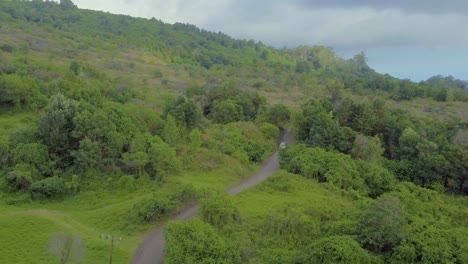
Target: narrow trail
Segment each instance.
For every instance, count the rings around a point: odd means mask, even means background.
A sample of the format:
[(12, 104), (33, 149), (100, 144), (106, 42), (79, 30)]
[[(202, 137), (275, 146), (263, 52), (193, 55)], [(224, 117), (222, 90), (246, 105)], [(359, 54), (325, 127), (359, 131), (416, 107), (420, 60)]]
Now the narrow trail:
[[(143, 242), (138, 249), (132, 260), (131, 264), (163, 264), (164, 247), (165, 239), (164, 241), (163, 231), (167, 224), (163, 224), (147, 235)], [(226, 190), (229, 194), (234, 195), (242, 191), (250, 188), (264, 181), (276, 171), (279, 169), (278, 150), (271, 156), (270, 156), (258, 173), (242, 182)], [(182, 220), (186, 220), (196, 215), (200, 205), (197, 204), (185, 210), (176, 216), (175, 219)], [(282, 142), (283, 140), (287, 144), (293, 144), (293, 134), (291, 131), (287, 130), (283, 136)]]

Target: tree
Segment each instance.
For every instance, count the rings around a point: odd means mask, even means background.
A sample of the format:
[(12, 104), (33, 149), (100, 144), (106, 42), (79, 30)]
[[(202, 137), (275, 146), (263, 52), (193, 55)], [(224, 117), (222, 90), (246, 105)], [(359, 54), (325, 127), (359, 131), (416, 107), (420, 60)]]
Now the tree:
[(360, 232), (358, 239), (363, 247), (377, 253), (384, 253), (392, 251), (393, 248), (399, 245), (402, 238), (405, 234), (403, 228), (406, 216), (405, 217), (405, 212), (400, 201), (397, 197), (389, 195), (385, 195), (378, 198), (375, 204), (371, 206), (366, 214), (362, 218), (359, 223), (359, 228)]
[(55, 158), (64, 159), (68, 156), (70, 150), (71, 132), (74, 128), (73, 119), (77, 110), (78, 105), (76, 101), (67, 98), (62, 94), (57, 94), (52, 97), (46, 111), (45, 115), (40, 122), (39, 127), (39, 135), (44, 142), (49, 148), (49, 153), (53, 154)]
[(154, 175), (160, 180), (172, 173), (176, 173), (180, 168), (180, 162), (176, 155), (176, 151), (157, 136), (154, 136), (151, 140), (149, 150), (148, 149), (149, 164)]
[(60, 5), (59, 3), (60, 7), (64, 10), (71, 9), (77, 9), (77, 6), (70, 0), (60, 0)]
[(16, 190), (27, 190), (34, 181), (40, 178), (40, 174), (34, 166), (30, 164), (20, 163), (21, 164), (16, 164), (13, 168), (11, 172), (9, 172), (5, 179), (9, 185)]
[(12, 150), (11, 155), (13, 163), (17, 164), (22, 163), (30, 164), (35, 166), (39, 170), (41, 174), (45, 175), (46, 174), (50, 174), (51, 172), (49, 165), (49, 159), (48, 148), (44, 144), (38, 143), (30, 143), (22, 144), (20, 143)]
[(199, 106), (193, 101), (181, 96), (176, 99), (172, 105), (165, 110), (166, 114), (170, 114), (175, 120), (178, 126), (184, 129), (188, 129), (188, 130), (192, 129), (196, 127), (200, 127), (202, 120), (203, 115)]
[(351, 154), (354, 159), (361, 159), (374, 164), (378, 164), (382, 160), (382, 156), (384, 152), (384, 148), (382, 146), (379, 138), (375, 136), (376, 137), (368, 137), (361, 135), (357, 135), (354, 142), (353, 147)]
[(56, 256), (60, 259), (60, 263), (64, 264), (71, 260), (74, 261), (81, 261), (84, 254), (85, 248), (82, 242), (82, 238), (78, 235), (67, 234), (61, 232), (57, 232), (52, 235), (49, 251), (50, 253)]
[(205, 223), (198, 219), (192, 219), (187, 222), (179, 221), (174, 221), (169, 223), (164, 231), (166, 241), (164, 263), (170, 264), (189, 263), (196, 263), (207, 264), (211, 263), (232, 264), (241, 263), (240, 254), (235, 244), (219, 236), (209, 224)]
[(71, 151), (71, 155), (74, 159), (74, 163), (78, 170), (82, 172), (86, 171), (89, 168), (97, 168), (101, 165), (102, 157), (100, 150), (100, 146), (98, 142), (93, 142), (87, 137), (80, 141), (80, 145), (78, 150)]
[(190, 152), (193, 154), (198, 152), (201, 146), (202, 142), (202, 133), (197, 127), (190, 132), (189, 137), (190, 140), (189, 147)]
[(138, 152), (127, 153), (123, 153), (122, 155), (122, 159), (125, 164), (130, 168), (131, 168), (135, 171), (136, 170), (137, 175), (141, 177), (143, 176), (144, 172), (144, 168), (149, 162), (149, 157), (147, 153), (142, 151), (138, 151)]
[(265, 121), (266, 121), (277, 126), (281, 128), (285, 128), (290, 119), (290, 112), (288, 108), (283, 104), (276, 104), (269, 108), (268, 108), (265, 114)]
[(322, 263), (326, 264), (341, 263), (360, 263), (362, 264), (367, 263), (371, 264), (371, 258), (369, 254), (363, 249), (359, 245), (355, 240), (348, 236), (330, 236), (321, 239), (311, 244), (309, 251), (304, 262), (305, 264)]
[(59, 198), (66, 194), (66, 187), (64, 179), (56, 176), (52, 176), (54, 177), (49, 177), (32, 183), (29, 189), (31, 193), (31, 197), (34, 199), (53, 198)]
[(210, 119), (212, 119), (215, 123), (226, 124), (233, 122), (240, 121), (242, 120), (243, 116), (241, 109), (233, 100), (227, 99), (229, 100), (219, 101), (214, 101), (213, 106), (209, 115)]
[(179, 131), (174, 118), (173, 119), (172, 115), (168, 114), (166, 118), (166, 121), (163, 129), (162, 136), (166, 143), (172, 147), (174, 147), (178, 144), (179, 138), (180, 136)]

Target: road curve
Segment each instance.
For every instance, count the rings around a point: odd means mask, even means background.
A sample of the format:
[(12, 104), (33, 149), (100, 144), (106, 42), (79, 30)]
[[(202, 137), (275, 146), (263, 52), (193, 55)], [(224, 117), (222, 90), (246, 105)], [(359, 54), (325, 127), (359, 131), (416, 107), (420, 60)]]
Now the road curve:
[[(165, 239), (164, 241), (163, 231), (167, 224), (163, 224), (146, 236), (143, 242), (138, 249), (132, 260), (131, 264), (163, 264), (164, 246)], [(264, 181), (276, 171), (279, 169), (278, 151), (271, 155), (258, 173), (242, 182), (226, 190), (229, 194), (234, 195), (246, 189), (248, 189)], [(176, 216), (175, 219), (182, 220), (186, 220), (193, 216), (195, 216), (200, 206), (197, 204), (185, 210)], [(283, 136), (283, 141), (287, 144), (293, 144), (293, 134), (291, 131), (287, 130)]]

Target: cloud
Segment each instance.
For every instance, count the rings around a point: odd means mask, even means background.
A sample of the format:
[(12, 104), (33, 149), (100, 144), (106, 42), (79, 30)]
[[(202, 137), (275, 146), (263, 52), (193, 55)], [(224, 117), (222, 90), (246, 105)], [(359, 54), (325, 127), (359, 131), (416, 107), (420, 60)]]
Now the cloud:
[[(295, 47), (301, 45), (320, 45), (331, 46), (340, 56), (347, 56), (362, 51), (377, 57), (381, 54), (382, 61), (378, 62), (374, 60), (376, 64), (384, 65), (385, 56), (399, 57), (400, 67), (411, 73), (412, 68), (405, 68), (408, 50), (427, 51), (429, 58), (434, 49), (438, 56), (432, 56), (433, 75), (446, 69), (436, 65), (454, 65), (451, 70), (460, 72), (461, 65), (466, 65), (468, 50), (468, 0), (447, 0), (443, 1), (427, 0), (394, 0), (390, 1), (368, 0), (255, 0), (121, 0), (107, 1), (85, 0), (72, 0), (81, 8), (108, 11), (112, 13), (125, 14), (149, 18), (154, 17), (168, 23), (180, 22), (193, 24), (201, 28), (217, 32), (222, 32), (236, 38), (256, 40), (277, 47)], [(444, 56), (444, 53), (460, 54), (461, 51), (465, 56)], [(468, 79), (468, 75), (464, 74), (463, 78)]]
[(406, 0), (386, 1), (364, 0), (295, 0), (289, 1), (267, 0), (216, 0), (174, 0), (170, 1), (156, 0), (120, 0), (112, 1), (74, 0), (79, 6), (150, 18), (155, 17), (169, 23), (179, 22), (190, 23), (209, 30), (220, 31), (239, 38), (255, 39), (277, 47), (320, 44), (334, 47), (338, 49), (365, 49), (377, 47), (400, 46), (468, 46), (468, 30), (463, 26), (468, 24), (468, 11), (468, 1), (426, 1)]
[(284, 4), (269, 10), (269, 15), (257, 20), (253, 15), (239, 14), (232, 14), (222, 17), (213, 17), (202, 22), (200, 26), (219, 31), (223, 31), (234, 36), (239, 37), (258, 39), (275, 46), (291, 46), (320, 44), (334, 47), (338, 49), (354, 49), (359, 48), (364, 49), (378, 47), (425, 46), (429, 47), (436, 46), (468, 46), (468, 31), (460, 26), (468, 24), (468, 16), (457, 14), (431, 14), (409, 13), (396, 9), (385, 9), (379, 10), (367, 7), (307, 9), (301, 9), (297, 6)]
[(395, 9), (406, 12), (415, 13), (429, 13), (433, 14), (448, 13), (459, 13), (466, 14), (468, 11), (468, 2), (465, 0), (448, 0), (444, 1), (436, 0), (393, 0), (389, 1), (381, 0), (302, 0), (297, 2), (298, 4), (306, 8), (314, 9), (317, 8), (345, 8), (366, 7), (379, 10), (386, 9)]

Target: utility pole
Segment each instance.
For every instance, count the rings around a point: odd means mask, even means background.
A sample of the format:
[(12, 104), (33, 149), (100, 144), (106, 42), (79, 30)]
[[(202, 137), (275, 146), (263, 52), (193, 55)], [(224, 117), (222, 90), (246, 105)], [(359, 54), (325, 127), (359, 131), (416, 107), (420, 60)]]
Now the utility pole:
[(114, 235), (107, 235), (103, 234), (102, 236), (101, 234), (101, 239), (111, 240), (111, 247), (110, 254), (109, 263), (112, 264), (113, 251), (114, 247), (114, 242), (118, 242), (122, 240), (122, 238), (120, 237), (114, 237)]

